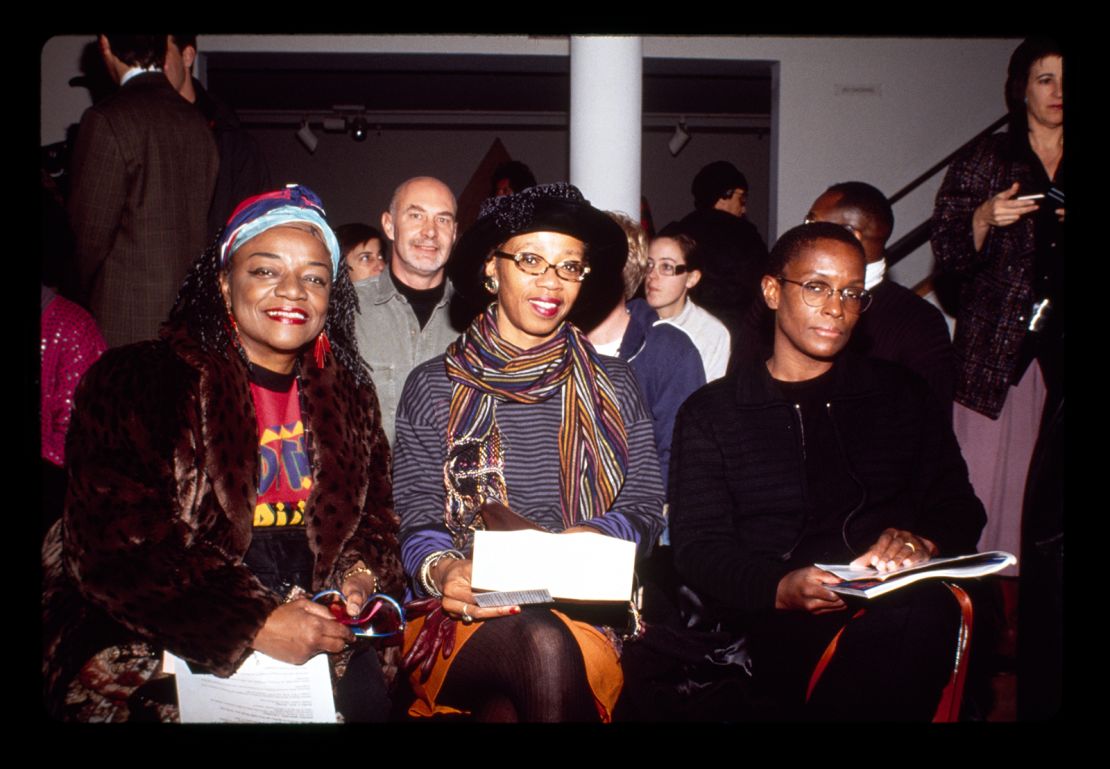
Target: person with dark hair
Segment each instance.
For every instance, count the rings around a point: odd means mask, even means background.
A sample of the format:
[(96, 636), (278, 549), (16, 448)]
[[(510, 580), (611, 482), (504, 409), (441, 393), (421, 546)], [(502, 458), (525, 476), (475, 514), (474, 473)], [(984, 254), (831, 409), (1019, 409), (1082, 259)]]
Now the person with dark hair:
[(388, 263), (388, 251), (385, 246), (386, 240), (377, 228), (363, 223), (350, 223), (339, 226), (335, 230), (344, 259), (349, 269), (352, 282), (358, 282), (382, 274)]
[[(578, 302), (590, 302), (619, 284), (627, 240), (619, 225), (587, 202), (574, 186), (559, 182), (484, 201), (477, 221), (460, 239), (449, 262), (452, 282), (463, 296), (485, 296), (488, 307), (442, 355), (417, 367), (407, 382), (398, 412), (394, 482), (405, 566), (417, 594), (437, 597), (440, 605), (425, 618), (414, 619), (405, 634), (412, 665), (425, 661), (427, 676), (415, 669), (411, 679), (418, 698), (409, 713), (470, 712), (478, 721), (608, 721), (623, 683), (617, 634), (542, 606), (477, 607), (471, 584), (473, 530), (490, 527), (488, 503), (506, 506), (534, 527), (577, 536), (605, 535), (635, 542), (640, 555), (648, 553), (663, 527), (663, 493), (650, 422), (628, 363), (600, 355), (570, 319)], [(424, 642), (446, 629), (448, 638), (440, 650)]]
[(491, 177), (490, 197), (514, 194), (536, 185), (536, 178), (529, 167), (521, 161), (509, 160), (497, 166)]
[(103, 55), (105, 42), (109, 46), (113, 57), (128, 66), (148, 71), (160, 70), (164, 59), (166, 41), (164, 35), (138, 35), (107, 33), (100, 36), (99, 44)]
[(369, 373), (360, 361), (354, 338), (355, 296), (320, 201), (311, 190), (295, 185), (241, 202), (220, 238), (195, 261), (159, 339), (110, 350), (90, 369), (80, 385), (65, 451), (70, 478), (64, 518), (49, 531), (43, 549), (44, 672), (48, 710), (55, 718), (80, 721), (177, 720), (179, 710), (161, 660), (164, 649), (219, 677), (231, 676), (253, 651), (296, 665), (326, 651), (337, 666), (337, 707), (347, 720), (384, 720), (390, 709), (379, 658), (372, 647), (351, 647), (354, 636), (329, 607), (308, 599), (305, 592), (337, 587), (345, 597), (345, 613), (354, 619), (367, 607), (392, 605), (378, 591), (397, 594), (403, 589), (389, 476), (390, 458)]
[(865, 287), (872, 293), (872, 303), (867, 313), (861, 315), (852, 335), (850, 347), (861, 354), (901, 364), (923, 378), (943, 402), (951, 403), (955, 386), (954, 355), (947, 324), (942, 312), (911, 290), (886, 277), (885, 245), (893, 229), (894, 217), (889, 201), (877, 188), (863, 182), (851, 181), (833, 185), (816, 199), (805, 218), (805, 222), (829, 222), (846, 227), (861, 241), (866, 257)]
[(167, 78), (178, 93), (201, 112), (209, 127), (215, 140), (220, 160), (217, 180), (207, 219), (207, 239), (212, 239), (228, 218), (239, 201), (271, 189), (270, 173), (265, 158), (257, 141), (241, 124), (235, 113), (229, 106), (212, 96), (192, 74), (194, 63), (197, 57), (196, 34), (170, 34), (167, 39), (164, 70)]
[(656, 311), (661, 319), (679, 327), (689, 335), (697, 348), (702, 360), (706, 381), (712, 381), (725, 375), (728, 365), (731, 348), (730, 335), (727, 328), (716, 318), (693, 302), (687, 295), (703, 278), (701, 255), (693, 239), (674, 225), (668, 225), (651, 243), (645, 287), (646, 303)]
[[(765, 716), (852, 719), (929, 719), (952, 670), (960, 612), (945, 588), (937, 583), (902, 590), (869, 603), (861, 616), (827, 586), (840, 580), (813, 564), (854, 562), (884, 571), (941, 556), (972, 552), (984, 519), (942, 404), (921, 380), (893, 364), (852, 355), (846, 348), (857, 321), (872, 301), (865, 286), (864, 249), (852, 234), (837, 224), (813, 223), (791, 229), (777, 241), (761, 284), (764, 302), (774, 313), (774, 345), (769, 359), (753, 359), (695, 393), (679, 411), (672, 450), (669, 521), (676, 568), (728, 629), (749, 639), (755, 690), (766, 702)], [(838, 649), (809, 695), (806, 686), (824, 650), (842, 628)]]
[(932, 225), (932, 245), (940, 269), (957, 274), (963, 281), (954, 341), (956, 355), (955, 428), (970, 469), (972, 481), (987, 506), (988, 522), (980, 547), (1020, 552), (1020, 514), (1028, 469), (1043, 412), (1052, 414), (1063, 397), (1064, 379), (1064, 209), (1063, 51), (1054, 40), (1036, 37), (1025, 40), (1011, 56), (1005, 92), (1010, 118), (1009, 131), (982, 138), (953, 161), (939, 190)]
[(167, 35), (128, 36), (100, 35), (99, 49), (110, 75), (121, 86), (117, 92), (85, 111), (80, 124), (72, 161), (73, 178), (68, 207), (76, 242), (76, 257), (82, 293), (109, 346), (116, 346), (155, 337), (189, 265), (205, 245), (205, 223), (219, 166), (216, 147), (202, 116), (176, 93), (162, 71)]
[(680, 221), (681, 229), (691, 236), (697, 244), (704, 279), (691, 289), (691, 295), (698, 304), (722, 321), (734, 335), (745, 313), (758, 294), (758, 283), (767, 255), (766, 245), (753, 224), (745, 218), (748, 184), (746, 177), (731, 163), (721, 160), (709, 164), (702, 168), (694, 178), (691, 189), (696, 210)]

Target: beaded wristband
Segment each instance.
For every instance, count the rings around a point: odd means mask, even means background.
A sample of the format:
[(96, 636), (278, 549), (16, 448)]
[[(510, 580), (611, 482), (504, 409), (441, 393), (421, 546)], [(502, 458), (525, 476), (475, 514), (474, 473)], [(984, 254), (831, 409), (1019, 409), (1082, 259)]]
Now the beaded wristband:
[(457, 550), (450, 549), (433, 552), (424, 558), (418, 573), (418, 581), (426, 594), (436, 598), (442, 598), (442, 591), (432, 582), (431, 571), (444, 557), (449, 557), (455, 560), (465, 560), (465, 556)]

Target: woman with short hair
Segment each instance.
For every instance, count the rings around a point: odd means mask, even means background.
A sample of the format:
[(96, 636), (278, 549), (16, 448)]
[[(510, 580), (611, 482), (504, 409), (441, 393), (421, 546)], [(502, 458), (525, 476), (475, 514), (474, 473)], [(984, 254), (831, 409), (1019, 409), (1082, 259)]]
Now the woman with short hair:
[[(774, 344), (770, 358), (739, 361), (734, 372), (694, 393), (678, 414), (672, 452), (669, 523), (677, 570), (730, 631), (747, 636), (756, 691), (766, 699), (765, 717), (798, 718), (929, 719), (951, 672), (960, 618), (956, 603), (936, 581), (870, 601), (861, 616), (828, 586), (840, 579), (814, 565), (852, 562), (885, 571), (930, 559), (973, 552), (984, 519), (942, 404), (923, 381), (896, 364), (856, 356), (845, 350), (856, 322), (869, 305), (862, 246), (848, 230), (836, 224), (814, 223), (790, 229), (775, 243), (761, 286), (763, 301), (774, 314)], [(809, 679), (828, 644), (844, 628), (836, 653), (816, 687)]]
[(668, 226), (651, 242), (645, 281), (646, 302), (658, 313), (659, 317), (683, 329), (692, 339), (702, 360), (707, 382), (723, 377), (728, 367), (731, 350), (731, 336), (723, 323), (691, 300), (688, 294), (702, 279), (701, 257), (691, 236), (672, 226)]

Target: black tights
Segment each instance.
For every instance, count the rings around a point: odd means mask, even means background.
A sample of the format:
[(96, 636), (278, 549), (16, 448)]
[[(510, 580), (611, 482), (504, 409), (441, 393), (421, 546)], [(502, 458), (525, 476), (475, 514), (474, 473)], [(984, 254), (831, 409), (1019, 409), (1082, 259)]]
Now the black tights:
[(547, 609), (528, 608), (518, 615), (485, 621), (458, 653), (448, 672), (438, 700), (442, 704), (471, 711), (477, 720), (493, 722), (531, 722), (598, 721), (599, 717), (587, 679), (582, 655), (573, 635), (564, 623)]

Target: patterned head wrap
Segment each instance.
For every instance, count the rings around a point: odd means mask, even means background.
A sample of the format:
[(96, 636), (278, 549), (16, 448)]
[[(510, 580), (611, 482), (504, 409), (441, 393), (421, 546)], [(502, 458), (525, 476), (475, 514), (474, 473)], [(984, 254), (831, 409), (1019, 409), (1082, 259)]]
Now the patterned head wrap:
[(319, 231), (329, 252), (333, 270), (333, 279), (337, 274), (340, 261), (340, 249), (334, 233), (328, 224), (321, 200), (312, 190), (302, 185), (290, 184), (283, 189), (258, 195), (247, 199), (239, 204), (229, 219), (219, 242), (220, 265), (226, 267), (231, 256), (242, 244), (271, 228), (297, 222), (309, 224)]

